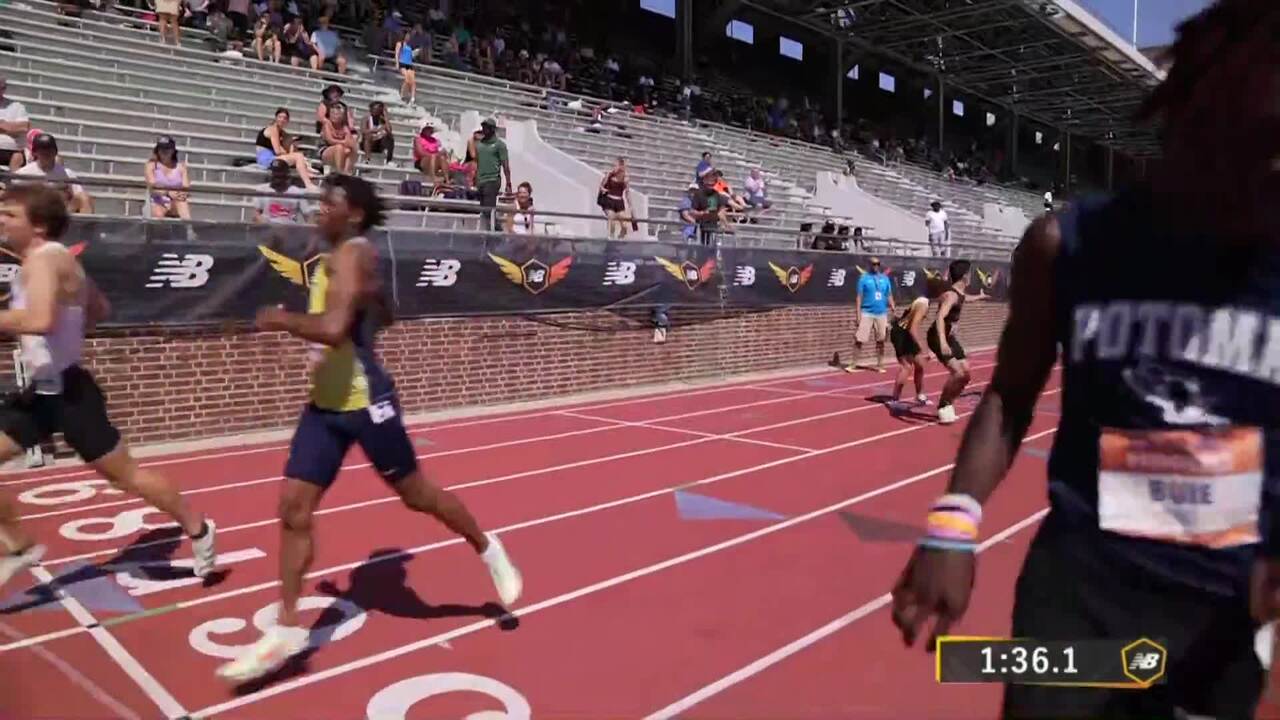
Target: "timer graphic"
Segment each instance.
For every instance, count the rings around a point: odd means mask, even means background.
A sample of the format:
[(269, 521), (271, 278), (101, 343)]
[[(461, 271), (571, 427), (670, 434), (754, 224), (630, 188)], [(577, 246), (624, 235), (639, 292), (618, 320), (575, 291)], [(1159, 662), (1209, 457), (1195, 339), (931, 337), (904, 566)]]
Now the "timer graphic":
[(1167, 653), (1163, 641), (1146, 638), (1130, 639), (1088, 639), (1073, 641), (1044, 641), (1026, 638), (943, 636), (938, 639), (936, 654), (936, 678), (940, 683), (998, 683), (1141, 689), (1164, 682)]

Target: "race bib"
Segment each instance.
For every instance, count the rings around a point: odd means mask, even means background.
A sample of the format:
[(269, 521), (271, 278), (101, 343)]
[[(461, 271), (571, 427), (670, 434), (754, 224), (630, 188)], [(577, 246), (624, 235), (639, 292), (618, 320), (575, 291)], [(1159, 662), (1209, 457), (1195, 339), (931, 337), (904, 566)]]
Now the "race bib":
[(1100, 439), (1098, 497), (1100, 528), (1123, 535), (1212, 548), (1225, 548), (1260, 542), (1258, 519), (1264, 472), (1263, 432), (1258, 427), (1161, 430), (1124, 430), (1104, 428)]
[(368, 412), (374, 424), (380, 424), (395, 417), (397, 413), (394, 404), (390, 401), (384, 401), (369, 406)]

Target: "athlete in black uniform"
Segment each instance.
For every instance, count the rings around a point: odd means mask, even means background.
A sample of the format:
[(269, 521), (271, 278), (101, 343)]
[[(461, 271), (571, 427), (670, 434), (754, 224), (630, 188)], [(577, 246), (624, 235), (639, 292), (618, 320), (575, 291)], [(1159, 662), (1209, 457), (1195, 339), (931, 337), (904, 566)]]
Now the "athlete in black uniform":
[(951, 374), (944, 386), (939, 400), (938, 415), (939, 422), (945, 424), (955, 423), (957, 416), (953, 403), (970, 381), (969, 367), (965, 350), (955, 335), (955, 329), (960, 317), (966, 298), (965, 291), (969, 282), (970, 261), (956, 260), (951, 263), (948, 269), (949, 287), (942, 292), (936, 320), (930, 327), (926, 339), (929, 348)]
[[(1172, 70), (1146, 106), (1144, 116), (1163, 120), (1163, 165), (1146, 186), (1035, 220), (1016, 250), (1010, 309), (991, 383), (966, 431), (946, 496), (933, 506), (938, 528), (922, 539), (894, 590), (893, 620), (909, 645), (936, 615), (927, 648), (962, 616), (970, 599), (981, 506), (1001, 483), (1033, 419), (1036, 403), (1056, 361), (1063, 363), (1062, 409), (1048, 470), (1051, 508), (1032, 543), (1017, 584), (1011, 636), (1044, 639), (1152, 637), (1165, 640), (1167, 683), (1142, 690), (1009, 685), (1004, 693), (1004, 718), (1251, 718), (1264, 680), (1252, 645), (1257, 622), (1280, 616), (1280, 523), (1275, 516), (1280, 474), (1280, 164), (1280, 4), (1272, 0), (1220, 0), (1179, 28)], [(968, 541), (941, 540), (948, 521)], [(996, 628), (972, 628), (973, 634), (991, 634)]]

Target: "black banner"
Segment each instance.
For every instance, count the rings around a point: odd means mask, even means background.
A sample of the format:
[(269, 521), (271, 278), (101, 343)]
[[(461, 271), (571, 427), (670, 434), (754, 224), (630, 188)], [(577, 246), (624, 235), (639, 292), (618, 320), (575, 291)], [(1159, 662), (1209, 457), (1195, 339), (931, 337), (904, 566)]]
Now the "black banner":
[[(399, 317), (452, 316), (631, 307), (674, 306), (768, 307), (800, 304), (841, 305), (853, 303), (859, 277), (868, 270), (867, 255), (678, 244), (390, 230), (374, 233), (387, 289)], [(185, 324), (249, 319), (260, 306), (282, 303), (294, 310), (304, 309), (313, 270), (327, 249), (310, 226), (246, 225), (142, 223), (130, 220), (88, 221), (77, 219), (68, 238), (88, 272), (114, 305), (110, 325)], [(927, 277), (944, 275), (949, 259), (880, 256), (899, 303), (924, 293)], [(974, 262), (973, 288), (995, 299), (1005, 299), (1008, 285), (1008, 263)], [(0, 294), (7, 301), (9, 284), (17, 277), (17, 257), (0, 253)]]

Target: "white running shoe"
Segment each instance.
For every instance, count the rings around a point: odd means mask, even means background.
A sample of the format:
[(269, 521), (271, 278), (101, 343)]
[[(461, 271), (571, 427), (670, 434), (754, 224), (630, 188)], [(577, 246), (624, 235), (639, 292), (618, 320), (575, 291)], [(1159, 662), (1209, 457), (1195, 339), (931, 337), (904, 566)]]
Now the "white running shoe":
[(917, 395), (916, 400), (918, 404), (922, 405), (927, 406), (931, 404), (931, 402), (927, 396), (924, 393)]
[(242, 684), (269, 674), (279, 669), (292, 657), (308, 647), (309, 633), (306, 629), (294, 627), (273, 626), (266, 631), (262, 637), (235, 659), (220, 666), (217, 670), (217, 675), (225, 680), (238, 684)]
[(951, 424), (957, 421), (957, 414), (953, 405), (948, 405), (944, 407), (939, 407), (937, 411), (938, 421), (941, 424)]
[(20, 553), (12, 553), (0, 557), (0, 586), (4, 585), (21, 571), (39, 564), (47, 549), (45, 546), (37, 544), (30, 547)]
[(511, 560), (499, 539), (493, 535), (487, 535), (490, 544), (480, 556), (488, 568), (501, 601), (504, 606), (509, 606), (517, 601), (522, 593), (523, 583), (521, 574)]
[(216, 555), (215, 544), (216, 524), (210, 519), (206, 518), (204, 522), (205, 526), (205, 534), (199, 538), (191, 538), (194, 557), (193, 573), (196, 577), (205, 578), (212, 572), (216, 565)]

